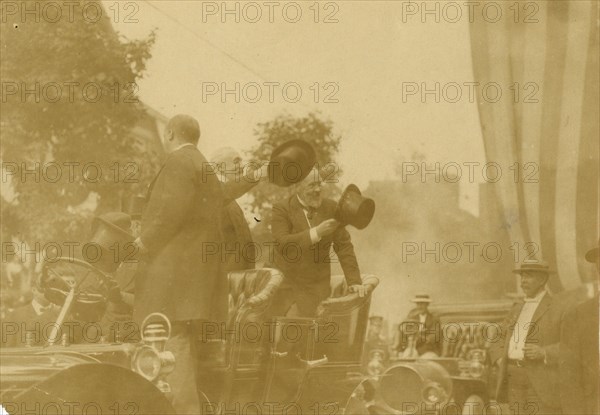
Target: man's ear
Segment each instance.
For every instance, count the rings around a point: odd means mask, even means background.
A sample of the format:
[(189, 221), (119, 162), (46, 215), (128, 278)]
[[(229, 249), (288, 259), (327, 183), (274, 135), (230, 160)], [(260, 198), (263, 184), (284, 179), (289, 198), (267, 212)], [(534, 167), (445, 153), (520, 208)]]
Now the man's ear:
[(169, 129), (165, 131), (165, 137), (167, 140), (168, 141), (173, 141), (174, 137), (174, 134), (172, 130)]

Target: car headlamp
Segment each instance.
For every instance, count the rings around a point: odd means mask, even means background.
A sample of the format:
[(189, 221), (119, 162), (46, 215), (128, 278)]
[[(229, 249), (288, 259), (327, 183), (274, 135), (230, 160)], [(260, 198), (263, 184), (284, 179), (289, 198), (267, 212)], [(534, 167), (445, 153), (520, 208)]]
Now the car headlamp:
[(161, 372), (161, 360), (158, 352), (150, 346), (143, 346), (137, 350), (133, 358), (133, 369), (143, 377), (150, 381), (157, 379)]
[(485, 367), (484, 366), (481, 362), (477, 361), (471, 361), (469, 364), (468, 368), (468, 372), (470, 376), (475, 378), (479, 378), (483, 375)]
[(422, 396), (425, 402), (431, 404), (440, 404), (444, 403), (447, 399), (447, 395), (444, 389), (437, 383), (433, 382), (428, 384), (423, 388), (422, 392)]

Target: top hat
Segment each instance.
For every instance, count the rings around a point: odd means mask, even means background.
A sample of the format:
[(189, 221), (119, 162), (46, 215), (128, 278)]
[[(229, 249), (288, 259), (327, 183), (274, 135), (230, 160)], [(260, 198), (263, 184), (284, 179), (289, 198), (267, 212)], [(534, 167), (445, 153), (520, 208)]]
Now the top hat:
[(298, 183), (305, 179), (312, 169), (316, 161), (316, 154), (314, 149), (307, 141), (296, 139), (288, 141), (274, 149), (271, 155), (268, 171), (269, 181), (281, 187), (287, 187), (293, 184)]
[[(111, 272), (115, 271), (123, 260), (132, 254), (131, 249), (127, 249), (134, 240), (134, 236), (129, 233), (131, 226), (131, 218), (128, 214), (120, 212), (110, 212), (94, 218), (92, 225), (92, 236), (89, 243), (100, 247), (97, 251), (89, 249), (84, 249), (84, 256), (86, 261), (105, 272)], [(113, 252), (116, 245), (117, 253)]]
[[(599, 254), (599, 248), (597, 245), (596, 247), (591, 249), (586, 252), (585, 257), (586, 261), (593, 263), (594, 263), (598, 262)], [(598, 244), (600, 247), (600, 238)]]
[(513, 270), (512, 272), (515, 273), (520, 274), (524, 272), (535, 272), (548, 274), (554, 272), (550, 270), (550, 269), (548, 264), (544, 261), (528, 260), (530, 261), (525, 261), (521, 264), (520, 264), (519, 268)]
[(418, 303), (430, 303), (433, 301), (429, 298), (431, 297), (427, 294), (417, 294), (411, 301), (411, 302)]
[(360, 191), (356, 185), (350, 184), (344, 191), (338, 203), (335, 214), (335, 219), (339, 221), (343, 226), (349, 224), (359, 229), (364, 229), (371, 221), (374, 215), (375, 207), (375, 203), (372, 199), (363, 197)]
[(132, 220), (137, 220), (141, 219), (142, 214), (146, 204), (146, 197), (142, 195), (132, 195), (124, 201), (122, 209), (124, 213), (128, 214)]

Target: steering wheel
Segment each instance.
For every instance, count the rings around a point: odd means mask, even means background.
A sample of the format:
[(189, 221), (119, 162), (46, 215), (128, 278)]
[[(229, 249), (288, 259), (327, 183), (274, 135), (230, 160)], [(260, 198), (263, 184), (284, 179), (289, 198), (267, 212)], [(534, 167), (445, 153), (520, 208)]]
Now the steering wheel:
[(62, 306), (70, 292), (74, 292), (71, 311), (81, 320), (92, 321), (100, 318), (104, 313), (108, 301), (109, 293), (116, 283), (112, 277), (85, 261), (69, 257), (58, 257), (50, 261), (46, 260), (43, 266), (40, 284), (46, 298), (51, 302), (57, 305)]

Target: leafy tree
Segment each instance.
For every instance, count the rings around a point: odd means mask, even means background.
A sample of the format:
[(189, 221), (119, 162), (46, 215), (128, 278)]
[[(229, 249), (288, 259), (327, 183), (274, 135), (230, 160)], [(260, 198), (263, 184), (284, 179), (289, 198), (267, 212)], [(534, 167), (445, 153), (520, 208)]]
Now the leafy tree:
[[(49, 242), (80, 241), (88, 234), (90, 215), (104, 211), (120, 209), (120, 195), (142, 189), (153, 172), (138, 168), (155, 155), (142, 153), (130, 132), (144, 112), (136, 96), (137, 88), (135, 82), (142, 77), (155, 37), (153, 32), (144, 40), (130, 41), (118, 35), (113, 29), (106, 12), (99, 2), (93, 1), (102, 12), (102, 17), (97, 22), (82, 13), (82, 5), (91, 3), (86, 1), (74, 7), (73, 22), (65, 11), (57, 23), (43, 17), (37, 23), (31, 15), (23, 23), (20, 13), (3, 16), (0, 45), (2, 53), (0, 72), (3, 86), (2, 109), (0, 117), (4, 199), (2, 215), (11, 221), (2, 225), (2, 238), (6, 241), (15, 236), (33, 246)], [(40, 1), (18, 2), (30, 11), (40, 6)], [(12, 176), (7, 188), (5, 176)]]

